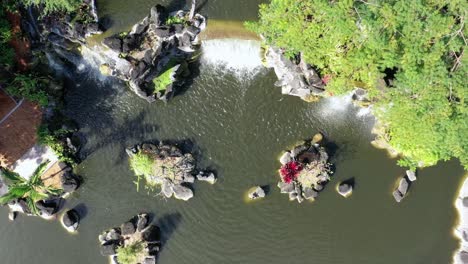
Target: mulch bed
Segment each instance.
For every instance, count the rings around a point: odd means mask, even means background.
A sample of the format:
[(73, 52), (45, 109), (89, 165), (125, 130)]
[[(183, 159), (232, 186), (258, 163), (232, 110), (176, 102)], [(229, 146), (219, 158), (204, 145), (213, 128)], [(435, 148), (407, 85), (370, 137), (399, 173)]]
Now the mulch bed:
[(42, 120), (42, 111), (38, 105), (25, 100), (22, 105), (3, 122), (0, 125), (0, 166), (6, 166), (8, 167), (23, 156), (28, 150), (36, 144), (37, 138), (37, 129)]
[(0, 89), (0, 120), (2, 120), (4, 116), (5, 116), (16, 106), (16, 102), (13, 101), (5, 92)]

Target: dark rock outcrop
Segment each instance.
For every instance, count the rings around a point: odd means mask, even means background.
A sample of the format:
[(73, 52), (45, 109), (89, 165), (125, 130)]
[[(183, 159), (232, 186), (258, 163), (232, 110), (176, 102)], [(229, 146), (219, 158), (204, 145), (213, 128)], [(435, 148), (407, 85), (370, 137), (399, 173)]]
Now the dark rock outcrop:
[(62, 223), (66, 229), (70, 231), (70, 232), (74, 232), (77, 231), (79, 225), (80, 217), (77, 211), (73, 209), (66, 212), (65, 213), (62, 218)]
[(150, 14), (134, 26), (130, 32), (123, 32), (104, 39), (103, 44), (115, 52), (112, 58), (106, 62), (106, 73), (128, 82), (131, 89), (139, 96), (151, 103), (157, 99), (167, 100), (174, 95), (178, 87), (184, 83), (184, 78), (189, 74), (187, 64), (199, 46), (198, 34), (205, 28), (206, 22), (203, 16), (196, 14), (192, 20), (188, 20), (188, 13), (184, 11), (169, 13), (160, 4), (150, 9)]

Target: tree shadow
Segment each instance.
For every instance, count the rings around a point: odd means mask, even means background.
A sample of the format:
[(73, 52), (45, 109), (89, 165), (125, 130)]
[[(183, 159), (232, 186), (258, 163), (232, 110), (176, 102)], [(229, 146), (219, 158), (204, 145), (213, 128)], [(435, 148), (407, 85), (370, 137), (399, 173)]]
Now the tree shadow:
[(180, 213), (170, 213), (172, 214), (167, 214), (158, 219), (156, 223), (156, 226), (160, 227), (161, 231), (161, 248), (163, 248), (166, 243), (170, 238), (177, 228), (181, 221), (182, 217)]

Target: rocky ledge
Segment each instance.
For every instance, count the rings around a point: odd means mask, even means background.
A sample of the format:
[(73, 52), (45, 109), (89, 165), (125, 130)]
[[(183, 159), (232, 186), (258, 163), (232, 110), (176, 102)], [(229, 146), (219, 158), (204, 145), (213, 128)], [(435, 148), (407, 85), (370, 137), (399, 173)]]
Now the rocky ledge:
[(213, 172), (201, 171), (197, 171), (195, 158), (189, 153), (184, 153), (181, 149), (174, 145), (161, 142), (158, 144), (146, 144), (137, 145), (126, 150), (130, 160), (130, 165), (132, 169), (139, 178), (143, 177), (146, 182), (146, 187), (150, 189), (159, 188), (161, 194), (167, 198), (174, 196), (177, 199), (186, 201), (193, 197), (193, 192), (190, 185), (195, 182), (196, 179), (200, 181), (205, 181), (212, 184), (216, 183), (216, 177)]
[(182, 85), (185, 77), (189, 76), (188, 62), (194, 58), (194, 54), (199, 48), (198, 34), (206, 27), (206, 19), (198, 13), (190, 17), (189, 12), (183, 11), (168, 13), (163, 6), (157, 5), (151, 8), (150, 14), (132, 28), (130, 32), (123, 32), (104, 39), (103, 44), (114, 52), (114, 59), (107, 62), (100, 67), (102, 73), (115, 76), (127, 82), (135, 93), (149, 102), (153, 102), (157, 99), (166, 100), (173, 96), (176, 91), (176, 87)]
[(306, 101), (314, 101), (319, 96), (323, 96), (325, 91), (325, 85), (321, 78), (311, 65), (306, 63), (302, 55), (297, 56), (294, 60), (287, 58), (284, 54), (282, 50), (270, 46), (265, 53), (267, 66), (272, 67), (277, 75), (278, 81), (274, 84), (282, 88), (282, 93), (294, 96), (297, 96)]
[(50, 42), (62, 46), (68, 46), (69, 42), (84, 44), (86, 38), (92, 35), (102, 33), (99, 26), (95, 0), (82, 0), (78, 9), (71, 13), (57, 12), (51, 13), (45, 16), (29, 17), (30, 21), (27, 22), (30, 28), (31, 38), (39, 40), (45, 43)]
[(100, 249), (101, 255), (110, 257), (112, 263), (130, 263), (151, 264), (155, 264), (158, 253), (161, 245), (160, 236), (160, 231), (159, 227), (150, 224), (150, 217), (146, 214), (139, 214), (131, 219), (127, 222), (123, 223), (120, 227), (116, 227), (106, 231), (99, 235)]
[(300, 204), (304, 199), (309, 200), (313, 200), (318, 196), (319, 192), (323, 190), (325, 185), (329, 182), (332, 172), (330, 163), (328, 163), (328, 155), (324, 147), (320, 146), (319, 144), (322, 140), (322, 136), (318, 133), (312, 141), (307, 141), (303, 144), (295, 147), (291, 150), (286, 152), (279, 158), (282, 165), (279, 171), (281, 179), (278, 185), (282, 193), (288, 193), (290, 201), (297, 200)]

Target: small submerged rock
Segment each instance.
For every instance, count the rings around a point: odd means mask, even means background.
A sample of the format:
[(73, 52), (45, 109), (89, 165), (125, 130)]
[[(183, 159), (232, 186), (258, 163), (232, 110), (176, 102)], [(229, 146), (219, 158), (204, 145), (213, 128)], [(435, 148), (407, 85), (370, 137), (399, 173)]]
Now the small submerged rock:
[(191, 199), (194, 195), (191, 186), (195, 181), (195, 179), (213, 184), (217, 181), (214, 172), (196, 171), (196, 159), (189, 153), (185, 153), (175, 145), (160, 143), (158, 144), (149, 144), (147, 143), (135, 146), (126, 150), (130, 160), (130, 165), (132, 169), (138, 177), (143, 177), (148, 188), (152, 189), (159, 188), (162, 195), (167, 198), (173, 197), (185, 201)]
[(249, 199), (254, 200), (258, 199), (263, 198), (266, 196), (265, 190), (261, 187), (259, 186), (255, 186), (257, 187), (252, 188), (248, 195)]
[(291, 150), (284, 153), (280, 158), (281, 167), (280, 172), (281, 181), (278, 183), (278, 187), (282, 193), (287, 193), (291, 201), (296, 200), (300, 203), (305, 199), (312, 200), (318, 197), (319, 192), (323, 190), (324, 186), (330, 179), (330, 175), (332, 174), (331, 165), (328, 161), (328, 155), (324, 148), (317, 143), (323, 140), (323, 135), (316, 134), (313, 140), (307, 141), (303, 144), (295, 147)]
[(347, 183), (342, 183), (338, 185), (337, 190), (339, 194), (346, 198), (347, 197), (348, 197), (352, 194), (353, 188), (353, 186)]

